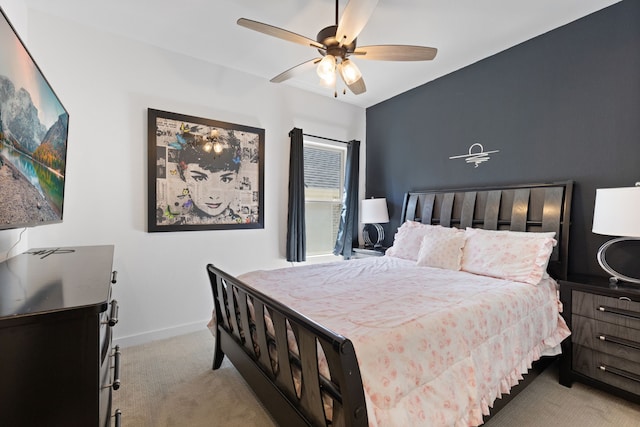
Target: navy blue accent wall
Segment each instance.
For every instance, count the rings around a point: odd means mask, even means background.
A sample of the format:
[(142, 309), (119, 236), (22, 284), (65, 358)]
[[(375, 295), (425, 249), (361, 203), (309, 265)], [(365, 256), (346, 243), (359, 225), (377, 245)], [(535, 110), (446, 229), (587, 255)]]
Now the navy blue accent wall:
[[(569, 273), (603, 274), (595, 259), (597, 248), (609, 238), (591, 233), (595, 188), (629, 186), (640, 180), (640, 0), (626, 0), (367, 109), (366, 174), (366, 197), (388, 197), (391, 222), (386, 227), (386, 244), (390, 245), (399, 222), (403, 195), (407, 190), (467, 187), (556, 181), (570, 179), (575, 181), (570, 242)], [(500, 150), (476, 168), (462, 159), (450, 160), (450, 156), (466, 154), (473, 143), (482, 143), (485, 151)]]

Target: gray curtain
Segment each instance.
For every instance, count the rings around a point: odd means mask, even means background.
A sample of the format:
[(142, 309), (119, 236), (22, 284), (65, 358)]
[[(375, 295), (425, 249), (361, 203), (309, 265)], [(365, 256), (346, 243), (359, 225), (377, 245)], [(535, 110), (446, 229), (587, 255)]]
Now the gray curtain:
[(293, 128), (289, 134), (291, 142), (290, 155), (289, 178), (289, 190), (288, 213), (287, 229), (286, 260), (292, 262), (302, 262), (306, 260), (305, 212), (304, 168), (303, 129)]
[(341, 255), (346, 259), (350, 258), (353, 252), (352, 248), (358, 245), (358, 212), (359, 196), (358, 192), (359, 182), (359, 141), (353, 140), (348, 143), (346, 164), (344, 193), (339, 228), (333, 253), (336, 255)]

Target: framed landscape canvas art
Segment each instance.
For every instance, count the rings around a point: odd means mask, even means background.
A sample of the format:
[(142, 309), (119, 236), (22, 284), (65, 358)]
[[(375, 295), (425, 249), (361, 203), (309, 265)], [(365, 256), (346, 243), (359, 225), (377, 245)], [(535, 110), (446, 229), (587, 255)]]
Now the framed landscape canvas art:
[(148, 232), (264, 228), (264, 129), (235, 124), (152, 109), (148, 109), (148, 169), (149, 173), (148, 192)]
[(8, 20), (1, 8), (0, 23), (0, 229), (16, 228), (62, 222), (65, 179), (68, 125), (68, 114), (23, 43)]

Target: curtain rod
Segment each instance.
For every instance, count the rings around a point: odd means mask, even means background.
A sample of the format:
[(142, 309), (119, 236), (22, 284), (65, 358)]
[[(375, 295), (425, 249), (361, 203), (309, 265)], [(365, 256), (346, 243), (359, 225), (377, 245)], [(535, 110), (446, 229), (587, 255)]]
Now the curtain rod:
[(303, 133), (303, 136), (311, 137), (326, 140), (341, 143), (345, 144), (349, 144), (349, 142), (343, 141), (325, 137), (319, 136)]

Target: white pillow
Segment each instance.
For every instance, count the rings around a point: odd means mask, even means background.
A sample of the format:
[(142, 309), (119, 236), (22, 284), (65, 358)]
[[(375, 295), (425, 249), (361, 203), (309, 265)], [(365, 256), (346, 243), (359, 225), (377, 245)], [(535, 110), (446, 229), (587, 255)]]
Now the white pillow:
[(556, 243), (554, 232), (534, 233), (486, 230), (471, 228), (466, 228), (466, 243), (463, 249), (462, 270), (472, 273), (532, 284), (538, 284), (546, 272), (546, 268), (551, 254)]
[(461, 230), (454, 232), (441, 232), (433, 230), (434, 232), (429, 233), (423, 238), (418, 256), (417, 265), (422, 266), (439, 268), (457, 271), (461, 270), (461, 264), (463, 252), (463, 248), (465, 244), (465, 232)]
[(449, 228), (436, 225), (423, 224), (415, 221), (405, 221), (395, 234), (393, 246), (386, 251), (387, 256), (417, 261), (420, 248), (423, 238), (430, 232), (436, 230), (447, 230), (444, 232), (457, 232), (461, 230), (453, 228)]

